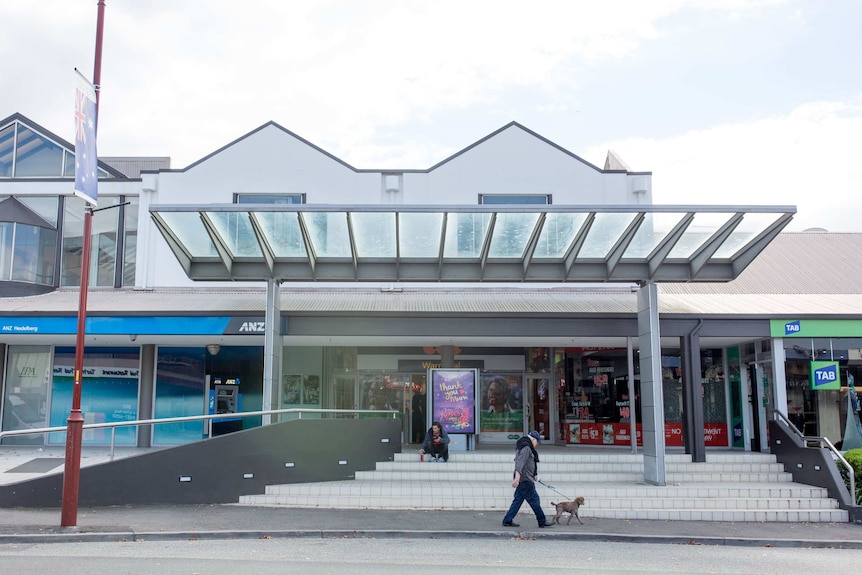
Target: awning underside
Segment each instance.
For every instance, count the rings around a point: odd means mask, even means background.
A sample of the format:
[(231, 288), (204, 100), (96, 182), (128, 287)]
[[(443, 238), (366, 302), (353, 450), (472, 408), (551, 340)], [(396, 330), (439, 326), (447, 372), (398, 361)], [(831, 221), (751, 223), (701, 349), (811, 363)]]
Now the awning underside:
[(780, 206), (364, 206), (226, 204), (222, 205), (150, 205), (151, 217), (189, 277), (194, 280), (316, 282), (698, 282), (732, 281), (793, 218), (795, 207)]

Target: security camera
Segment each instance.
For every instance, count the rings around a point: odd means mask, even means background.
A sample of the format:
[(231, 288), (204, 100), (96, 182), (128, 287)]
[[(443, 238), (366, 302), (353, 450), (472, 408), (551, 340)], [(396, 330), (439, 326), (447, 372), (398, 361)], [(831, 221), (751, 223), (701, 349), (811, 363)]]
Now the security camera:
[(131, 334), (129, 335), (130, 341), (135, 342), (138, 336), (135, 334)]

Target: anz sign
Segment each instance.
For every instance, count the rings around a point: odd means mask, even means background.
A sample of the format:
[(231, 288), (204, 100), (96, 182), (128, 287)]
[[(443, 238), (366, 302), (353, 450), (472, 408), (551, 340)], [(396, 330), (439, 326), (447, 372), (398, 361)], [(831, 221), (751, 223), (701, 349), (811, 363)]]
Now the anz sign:
[[(223, 333), (226, 335), (264, 335), (266, 328), (265, 317), (232, 317), (225, 328)], [(282, 331), (285, 327), (283, 319), (282, 324)]]
[(263, 333), (265, 330), (265, 322), (261, 321), (246, 321), (241, 324), (238, 330), (240, 332), (244, 332)]

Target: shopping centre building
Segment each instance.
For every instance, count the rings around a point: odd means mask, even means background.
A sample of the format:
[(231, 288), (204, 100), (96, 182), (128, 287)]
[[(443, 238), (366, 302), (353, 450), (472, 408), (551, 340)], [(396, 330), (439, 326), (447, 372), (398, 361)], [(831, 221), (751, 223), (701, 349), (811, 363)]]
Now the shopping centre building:
[[(99, 203), (93, 217), (89, 270), (82, 270), (84, 202), (73, 195), (74, 145), (18, 113), (0, 121), (0, 430), (63, 426), (70, 409), (81, 272), (90, 273), (82, 404), (87, 423), (289, 408), (390, 409), (401, 414), (403, 443), (415, 441), (435, 417), (468, 436), (466, 444), (510, 442), (531, 428), (540, 430), (549, 441), (574, 447), (644, 445), (645, 451), (681, 449), (694, 453), (710, 448), (768, 451), (767, 423), (777, 409), (806, 433), (841, 442), (848, 411), (845, 397), (862, 364), (862, 234), (784, 231), (796, 211), (792, 206), (655, 205), (649, 172), (633, 172), (611, 152), (601, 169), (515, 122), (425, 169), (358, 169), (275, 123), (265, 124), (183, 169), (170, 169), (168, 158), (103, 157), (100, 162)], [(162, 447), (196, 441), (206, 435), (202, 421), (117, 430), (118, 444)], [(213, 425), (217, 434), (264, 425), (269, 417), (227, 417)], [(459, 380), (470, 407), (449, 404), (440, 383)], [(109, 432), (89, 430), (84, 445), (106, 444)], [(55, 433), (36, 441), (63, 445), (65, 433)], [(692, 181), (692, 199), (703, 199)]]

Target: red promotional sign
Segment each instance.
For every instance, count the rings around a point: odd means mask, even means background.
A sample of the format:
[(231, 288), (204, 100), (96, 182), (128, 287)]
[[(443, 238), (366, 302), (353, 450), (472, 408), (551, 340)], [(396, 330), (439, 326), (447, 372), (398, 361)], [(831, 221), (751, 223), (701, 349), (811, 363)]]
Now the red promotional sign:
[[(567, 444), (627, 446), (631, 444), (630, 429), (630, 423), (604, 423), (582, 422), (574, 423), (570, 422), (566, 424)], [(706, 423), (704, 427), (705, 447), (728, 447), (728, 427), (726, 423)], [(667, 447), (683, 447), (682, 423), (665, 423), (665, 442)], [(642, 446), (642, 424), (636, 424), (637, 445)]]

